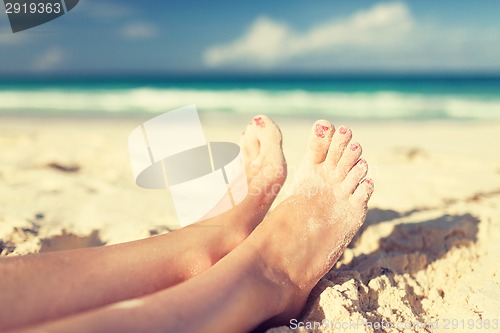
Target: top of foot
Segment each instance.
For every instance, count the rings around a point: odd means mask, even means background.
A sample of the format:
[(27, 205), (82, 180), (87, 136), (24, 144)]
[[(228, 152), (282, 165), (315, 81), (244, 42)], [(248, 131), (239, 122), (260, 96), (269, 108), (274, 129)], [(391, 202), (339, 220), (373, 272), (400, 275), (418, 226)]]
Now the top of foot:
[(362, 149), (360, 144), (352, 141), (352, 134), (349, 128), (342, 126), (337, 129), (328, 121), (320, 120), (313, 125), (299, 180), (292, 195), (283, 201), (252, 235), (252, 241), (256, 244), (268, 266), (277, 280), (277, 285), (287, 286), (283, 290), (290, 297), (283, 297), (286, 303), (281, 314), (285, 318), (296, 315), (302, 308), (311, 290), (323, 275), (332, 268), (365, 219), (368, 201), (373, 191), (373, 182), (366, 178), (368, 166), (365, 160), (361, 158)]

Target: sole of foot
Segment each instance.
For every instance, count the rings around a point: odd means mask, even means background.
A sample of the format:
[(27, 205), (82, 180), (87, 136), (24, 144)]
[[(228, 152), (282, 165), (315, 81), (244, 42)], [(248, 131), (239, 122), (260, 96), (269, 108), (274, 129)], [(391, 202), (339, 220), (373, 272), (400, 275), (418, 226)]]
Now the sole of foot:
[(280, 129), (268, 116), (260, 115), (254, 117), (245, 129), (240, 138), (240, 145), (245, 166), (246, 178), (248, 193), (241, 203), (224, 213), (189, 226), (194, 228), (205, 227), (219, 227), (224, 234), (224, 238), (221, 242), (221, 247), (229, 251), (246, 239), (250, 234), (264, 218), (283, 185), (287, 175), (287, 166), (282, 149), (282, 137)]

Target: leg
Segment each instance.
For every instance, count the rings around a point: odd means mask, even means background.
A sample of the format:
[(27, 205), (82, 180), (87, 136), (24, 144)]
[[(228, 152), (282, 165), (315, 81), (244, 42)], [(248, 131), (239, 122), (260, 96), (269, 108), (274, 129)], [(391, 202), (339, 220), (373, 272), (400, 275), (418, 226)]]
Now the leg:
[(168, 289), (137, 299), (125, 301), (80, 314), (26, 329), (18, 332), (45, 332), (50, 333), (65, 332), (121, 332), (125, 333), (146, 332), (178, 333), (183, 332), (247, 332), (272, 315), (279, 313), (278, 302), (280, 295), (277, 291), (275, 282), (265, 277), (266, 268), (256, 249), (242, 244), (207, 271), (185, 282)]
[(246, 128), (241, 144), (246, 164), (249, 187), (249, 195), (242, 203), (233, 209), (216, 217), (167, 234), (138, 241), (110, 246), (2, 259), (0, 263), (0, 296), (3, 303), (10, 305), (0, 312), (0, 330), (9, 329), (52, 319), (131, 298), (143, 296), (179, 283), (207, 269), (232, 250), (248, 236), (263, 218), (286, 178), (286, 166), (281, 148), (281, 132), (269, 118), (260, 116)]
[[(366, 215), (366, 206), (373, 189), (371, 180), (363, 180), (367, 170), (366, 162), (359, 160), (361, 149), (358, 143), (350, 143), (351, 134), (345, 127), (338, 130), (332, 141), (333, 125), (323, 121), (318, 125), (327, 127), (325, 136), (313, 132), (310, 147), (304, 163), (304, 177), (294, 193), (287, 199), (237, 248), (204, 273), (172, 288), (136, 300), (124, 302), (35, 328), (50, 332), (105, 332), (109, 331), (132, 332), (247, 332), (262, 323), (287, 322), (301, 311), (311, 290), (321, 277), (329, 271), (361, 225)], [(336, 147), (336, 152), (328, 147)]]

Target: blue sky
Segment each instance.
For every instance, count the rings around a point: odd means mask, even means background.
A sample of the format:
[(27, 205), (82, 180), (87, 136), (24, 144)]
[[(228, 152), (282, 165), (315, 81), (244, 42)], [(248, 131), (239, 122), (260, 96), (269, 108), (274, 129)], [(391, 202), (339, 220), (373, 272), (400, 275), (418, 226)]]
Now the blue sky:
[(10, 31), (6, 13), (0, 13), (0, 75), (23, 73), (33, 74), (76, 73), (92, 74), (107, 73), (210, 73), (233, 72), (266, 73), (309, 72), (313, 73), (360, 72), (500, 72), (500, 2), (492, 0), (478, 2), (458, 0), (454, 1), (341, 1), (325, 0), (307, 1), (287, 0), (265, 1), (179, 1), (81, 0), (79, 5), (69, 13), (51, 22), (27, 31), (14, 34)]

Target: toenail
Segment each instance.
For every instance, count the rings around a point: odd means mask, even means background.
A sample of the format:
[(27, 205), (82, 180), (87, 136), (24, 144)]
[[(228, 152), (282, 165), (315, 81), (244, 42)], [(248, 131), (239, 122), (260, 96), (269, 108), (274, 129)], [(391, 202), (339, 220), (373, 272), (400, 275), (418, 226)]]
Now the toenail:
[(347, 128), (343, 127), (340, 127), (339, 132), (342, 134), (346, 134), (347, 132)]
[(361, 165), (365, 165), (366, 163), (367, 162), (363, 159), (360, 159), (358, 163)]
[(325, 136), (325, 132), (326, 132), (330, 129), (328, 128), (330, 127), (319, 124), (316, 124), (315, 129), (315, 134), (317, 137), (324, 138)]
[(265, 123), (263, 119), (261, 118), (263, 117), (255, 117), (253, 120), (258, 127), (265, 127)]
[(367, 179), (365, 180), (369, 185), (373, 185), (373, 181), (371, 179)]
[(359, 145), (355, 143), (353, 143), (350, 145), (350, 149), (353, 151), (356, 151), (359, 147)]

